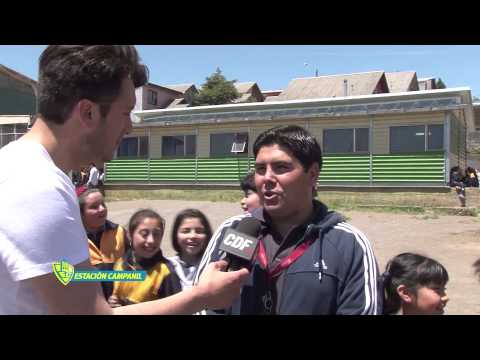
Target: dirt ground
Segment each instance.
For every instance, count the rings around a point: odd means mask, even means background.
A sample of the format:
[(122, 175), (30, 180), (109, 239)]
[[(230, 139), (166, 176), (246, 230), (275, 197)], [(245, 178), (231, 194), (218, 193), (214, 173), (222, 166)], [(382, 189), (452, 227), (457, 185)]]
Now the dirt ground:
[[(362, 231), (371, 241), (381, 272), (390, 258), (402, 252), (409, 251), (422, 253), (438, 260), (448, 269), (450, 279), (446, 289), (450, 300), (446, 308), (446, 314), (480, 314), (480, 282), (474, 277), (472, 264), (480, 255), (480, 218), (455, 216), (433, 216), (369, 212), (363, 211), (351, 211), (344, 213), (350, 223)], [(118, 201), (108, 203), (109, 219), (122, 225), (126, 225), (130, 216), (138, 209), (148, 207), (157, 211), (166, 219), (167, 227), (162, 246), (165, 255), (169, 256), (174, 254), (170, 241), (171, 228), (175, 215), (180, 211), (186, 208), (198, 208), (207, 215), (214, 230), (219, 225), (228, 217), (241, 213), (239, 204), (229, 203), (197, 201), (146, 200), (137, 201)]]

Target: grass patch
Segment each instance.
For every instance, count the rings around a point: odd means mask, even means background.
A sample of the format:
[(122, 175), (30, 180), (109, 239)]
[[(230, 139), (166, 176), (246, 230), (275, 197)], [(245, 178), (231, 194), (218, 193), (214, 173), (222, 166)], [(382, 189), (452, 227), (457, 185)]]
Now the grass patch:
[(239, 202), (244, 193), (239, 190), (171, 190), (163, 189), (161, 190), (108, 190), (106, 193), (106, 201), (121, 201), (140, 200), (144, 199), (149, 200), (176, 200), (199, 201), (226, 202)]
[[(404, 213), (418, 215), (424, 214), (425, 219), (433, 219), (440, 214), (445, 215), (465, 215), (476, 216), (479, 211), (475, 208), (480, 202), (480, 192), (476, 189), (467, 189), (467, 202), (468, 210), (454, 209), (460, 205), (454, 190), (449, 193), (393, 192), (348, 192), (320, 191), (318, 198), (332, 209), (340, 211), (363, 210), (392, 213)], [(244, 194), (241, 190), (217, 190), (213, 189), (175, 190), (162, 189), (160, 190), (108, 190), (106, 201), (151, 200), (175, 200), (198, 201), (227, 202), (238, 203)]]

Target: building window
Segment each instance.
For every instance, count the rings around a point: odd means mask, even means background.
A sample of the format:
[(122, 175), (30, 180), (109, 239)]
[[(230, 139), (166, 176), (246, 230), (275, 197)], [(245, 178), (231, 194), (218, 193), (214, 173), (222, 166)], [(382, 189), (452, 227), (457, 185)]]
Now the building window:
[(428, 136), (428, 140), (427, 149), (430, 150), (443, 150), (444, 146), (443, 141), (444, 143), (443, 125), (428, 125), (427, 128)]
[(157, 92), (152, 90), (148, 90), (148, 92), (147, 103), (151, 105), (157, 105)]
[(10, 142), (18, 139), (28, 131), (27, 129), (28, 125), (29, 124), (8, 124), (4, 125), (0, 125), (0, 148), (6, 145)]
[(238, 154), (244, 154), (248, 153), (248, 133), (223, 133), (221, 134), (210, 134), (210, 155), (213, 156), (227, 155)]
[(140, 136), (138, 137), (128, 137), (123, 139), (117, 151), (117, 157), (136, 157), (143, 158), (148, 157), (148, 136)]
[(390, 153), (409, 153), (442, 150), (444, 145), (443, 125), (416, 125), (414, 126), (394, 126), (390, 127)]
[(352, 128), (348, 129), (327, 129), (323, 131), (323, 149), (325, 153), (363, 153), (369, 151), (369, 128)]
[(162, 136), (162, 157), (171, 156), (195, 156), (196, 152), (196, 135), (180, 135), (176, 136)]

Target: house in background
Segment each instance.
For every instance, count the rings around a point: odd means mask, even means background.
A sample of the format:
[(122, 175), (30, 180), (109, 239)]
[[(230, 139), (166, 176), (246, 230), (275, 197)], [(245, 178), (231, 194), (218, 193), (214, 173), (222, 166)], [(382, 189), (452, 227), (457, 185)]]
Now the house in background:
[(369, 72), (337, 75), (333, 75), (305, 78), (300, 78), (294, 79), (288, 84), (287, 88), (280, 93), (273, 101), (281, 101), (298, 100), (346, 97), (368, 95), (384, 93), (388, 93), (389, 89), (384, 71)]
[[(138, 111), (155, 109), (174, 108), (181, 108), (190, 106), (192, 102), (194, 94), (198, 92), (196, 88), (193, 84), (169, 85), (163, 86), (152, 83), (149, 83), (141, 87), (140, 87), (135, 90), (136, 100), (134, 111)], [(132, 121), (135, 122), (139, 120), (133, 113), (132, 116)]]
[(17, 139), (25, 133), (30, 125), (32, 125), (32, 121), (36, 112), (36, 105), (37, 83), (33, 80), (5, 66), (0, 64), (0, 148), (6, 145), (10, 142)]
[(264, 96), (264, 100), (265, 102), (270, 101), (275, 101), (276, 98), (281, 94), (283, 90), (269, 90), (267, 91), (262, 91), (262, 95)]
[(472, 105), (474, 110), (475, 120), (475, 131), (468, 133), (467, 144), (468, 142), (468, 152), (467, 161), (468, 165), (480, 171), (480, 102), (474, 102)]
[(406, 71), (404, 72), (395, 72), (385, 73), (390, 93), (395, 93), (413, 91), (419, 91), (419, 84), (417, 79), (416, 72), (412, 71)]
[(261, 91), (258, 86), (255, 82), (245, 82), (241, 83), (233, 83), (240, 96), (232, 102), (235, 103), (241, 103), (260, 102), (264, 102), (264, 97)]
[(467, 133), (475, 131), (474, 110), (470, 88), (420, 90), (415, 72), (386, 73), (382, 71), (325, 76), (292, 80), (284, 90), (263, 94), (266, 100), (262, 102), (139, 111), (135, 114), (140, 120), (134, 127), (131, 137), (137, 137), (137, 143), (144, 142), (145, 156), (118, 158), (107, 165), (107, 184), (155, 185), (177, 184), (196, 185), (238, 185), (239, 178), (254, 164), (252, 144), (262, 131), (277, 125), (297, 124), (306, 128), (316, 137), (323, 149), (324, 165), (319, 181), (319, 185), (338, 186), (396, 186), (407, 187), (430, 186), (445, 187), (448, 183), (449, 169), (456, 164), (464, 168), (467, 163)]
[(198, 91), (194, 84), (180, 84), (176, 85), (164, 85), (164, 87), (178, 92), (182, 94), (182, 97), (176, 97), (170, 104), (167, 108), (174, 108), (187, 107), (191, 106), (195, 95), (199, 92)]
[(433, 90), (437, 88), (436, 86), (436, 82), (435, 78), (431, 77), (427, 78), (419, 78), (418, 81), (419, 90)]

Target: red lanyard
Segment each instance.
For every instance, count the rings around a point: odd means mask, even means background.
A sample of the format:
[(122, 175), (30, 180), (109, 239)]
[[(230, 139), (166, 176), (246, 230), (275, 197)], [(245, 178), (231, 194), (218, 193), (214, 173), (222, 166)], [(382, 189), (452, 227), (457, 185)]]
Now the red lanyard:
[(279, 275), (282, 271), (290, 266), (294, 262), (302, 255), (303, 255), (308, 248), (314, 241), (310, 240), (303, 243), (294, 250), (289, 256), (285, 258), (270, 272), (268, 268), (268, 264), (265, 247), (262, 240), (260, 240), (258, 257), (261, 265), (267, 272), (268, 276), (270, 280)]

